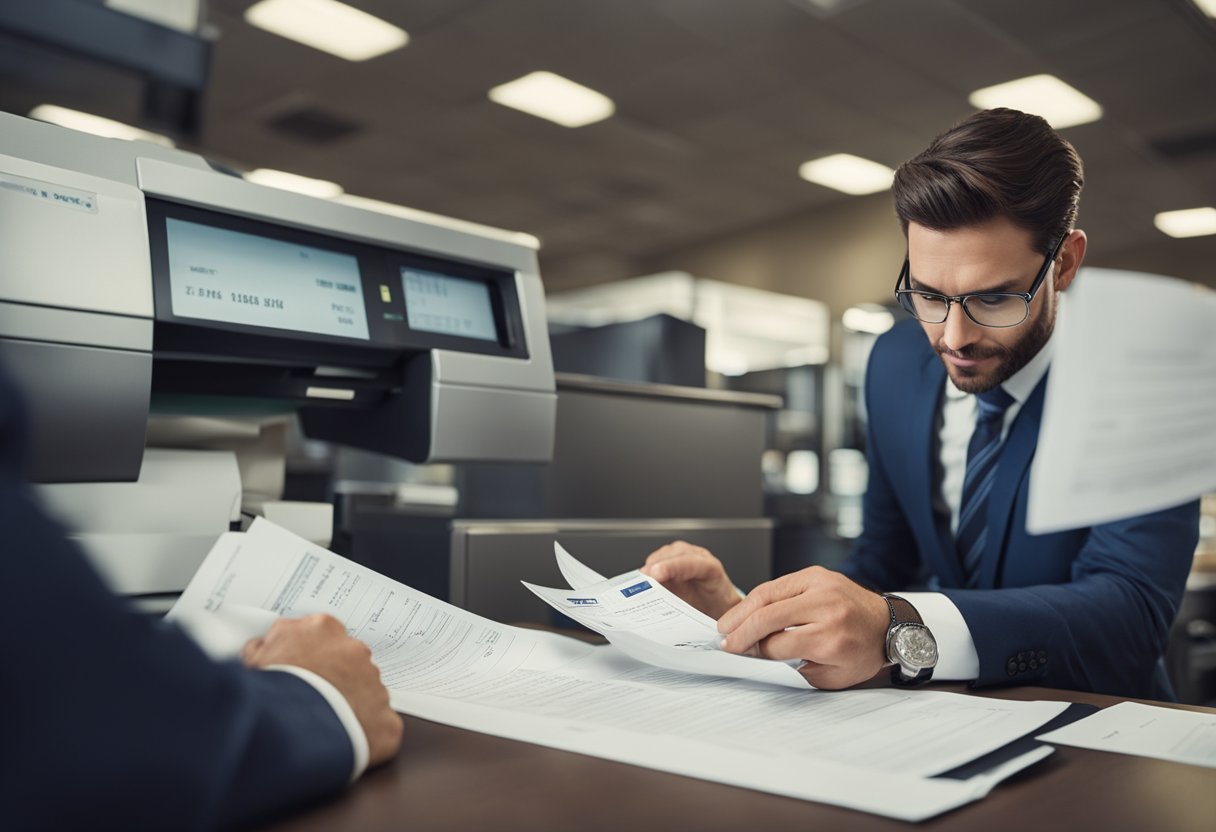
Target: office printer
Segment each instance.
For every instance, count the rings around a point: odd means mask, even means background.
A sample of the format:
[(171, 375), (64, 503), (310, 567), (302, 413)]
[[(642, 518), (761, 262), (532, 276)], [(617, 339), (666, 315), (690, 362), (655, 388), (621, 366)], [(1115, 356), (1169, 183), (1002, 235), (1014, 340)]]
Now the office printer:
[[(28, 478), (39, 484), (69, 527), (106, 522), (105, 502), (71, 484), (135, 485), (142, 475), (150, 411), (214, 414), (294, 410), (306, 436), (422, 462), (470, 460), (544, 462), (552, 455), (556, 397), (535, 249), (510, 234), (392, 216), (253, 184), (216, 170), (195, 154), (143, 143), (107, 139), (0, 113), (0, 361), (24, 393), (32, 434)], [(125, 563), (100, 564), (121, 592), (150, 593), (179, 590), (194, 568), (189, 558), (167, 570), (151, 553), (123, 555), (123, 546), (102, 547), (93, 556)], [(168, 492), (151, 482), (143, 496)], [(176, 518), (154, 518), (159, 527), (170, 528)]]

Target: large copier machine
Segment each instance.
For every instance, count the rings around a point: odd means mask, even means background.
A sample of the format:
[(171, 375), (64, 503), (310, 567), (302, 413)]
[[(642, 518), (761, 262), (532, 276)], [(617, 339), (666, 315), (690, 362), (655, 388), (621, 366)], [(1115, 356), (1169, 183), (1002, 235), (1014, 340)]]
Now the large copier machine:
[[(535, 249), (511, 235), (391, 216), (250, 183), (214, 169), (198, 155), (143, 143), (101, 138), (0, 112), (0, 363), (23, 392), (32, 432), (28, 474), (66, 524), (81, 534), (111, 523), (115, 505), (138, 514), (145, 500), (141, 531), (165, 532), (190, 523), (189, 506), (167, 510), (157, 500), (173, 488), (142, 481), (153, 467), (144, 464), (151, 412), (295, 411), (306, 436), (414, 460), (548, 462), (553, 450), (556, 395)], [(120, 528), (85, 545), (119, 592), (147, 595), (180, 591), (207, 547), (183, 555), (163, 533), (161, 547), (128, 546)]]

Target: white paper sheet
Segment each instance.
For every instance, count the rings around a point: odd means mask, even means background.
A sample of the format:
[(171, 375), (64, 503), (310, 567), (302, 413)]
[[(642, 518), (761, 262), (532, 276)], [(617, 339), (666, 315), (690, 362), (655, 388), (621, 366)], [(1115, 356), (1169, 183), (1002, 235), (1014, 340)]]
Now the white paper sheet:
[(555, 555), (559, 570), (571, 588), (578, 589), (604, 581), (605, 577), (576, 559), (567, 552), (556, 540), (554, 544)]
[(523, 581), (527, 588), (555, 609), (605, 637), (620, 650), (633, 658), (661, 667), (689, 672), (766, 682), (801, 689), (811, 688), (810, 683), (795, 669), (800, 662), (789, 663), (727, 653), (719, 649), (721, 638), (714, 620), (693, 607), (657, 582), (635, 570), (607, 579), (590, 570), (555, 542), (554, 547), (559, 568), (574, 588), (565, 590), (537, 586)]
[(1110, 270), (1084, 269), (1068, 292), (1049, 376), (1041, 430), (1031, 470), (1027, 531), (1043, 533), (1107, 522), (1170, 507), (1216, 488), (1216, 338), (1216, 292), (1174, 279)]
[(635, 661), (613, 646), (596, 647), (558, 635), (497, 624), (434, 599), (258, 520), (246, 534), (226, 534), (216, 545), (169, 617), (193, 624), (224, 615), (232, 649), (267, 626), (275, 616), (328, 612), (343, 621), (350, 633), (369, 644), (397, 710), (450, 725), (656, 769), (911, 820), (922, 820), (983, 796), (1002, 777), (1038, 758), (1041, 750), (1004, 769), (964, 781), (929, 777), (963, 764), (1041, 726), (1065, 708), (1064, 703), (1000, 701), (925, 690), (884, 689), (831, 693), (787, 688), (661, 669)]
[[(498, 624), (435, 599), (315, 545), (259, 517), (245, 534), (227, 533), (218, 542), (168, 616), (192, 632), (217, 630), (210, 618), (218, 615), (232, 638), (226, 646), (233, 655), (245, 639), (262, 633), (274, 619), (252, 617), (251, 608), (290, 618), (325, 612), (341, 620), (350, 635), (369, 644), (385, 685), (392, 691), (398, 680), (408, 680), (409, 689), (444, 694), (472, 685), (491, 684), (497, 676), (521, 670), (541, 670), (589, 655), (595, 648), (579, 641)], [(222, 634), (211, 633), (208, 647), (219, 652)]]
[(1056, 730), (1037, 737), (1042, 741), (1091, 749), (1135, 755), (1216, 768), (1216, 714), (1180, 710), (1129, 702), (1122, 702)]

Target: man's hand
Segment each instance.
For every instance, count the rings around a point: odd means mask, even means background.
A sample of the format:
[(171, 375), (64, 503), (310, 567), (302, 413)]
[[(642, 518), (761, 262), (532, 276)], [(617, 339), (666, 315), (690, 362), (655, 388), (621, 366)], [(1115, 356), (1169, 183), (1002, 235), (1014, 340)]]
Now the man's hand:
[(395, 757), (402, 741), (403, 725), (401, 718), (390, 708), (388, 691), (381, 682), (379, 670), (371, 661), (371, 651), (365, 644), (347, 635), (343, 626), (337, 619), (327, 615), (313, 615), (298, 619), (278, 619), (264, 636), (247, 642), (240, 654), (245, 666), (258, 669), (274, 665), (293, 665), (314, 672), (335, 686), (351, 706), (367, 737), (369, 748), (369, 765), (374, 766)]
[(840, 574), (816, 565), (757, 586), (744, 600), (721, 617), (717, 628), (726, 635), (721, 648), (734, 653), (747, 653), (755, 648), (762, 657), (785, 660), (802, 659), (808, 662), (800, 671), (817, 688), (840, 689), (868, 680), (885, 664), (885, 636), (889, 621), (889, 612), (884, 599)]
[(661, 548), (650, 554), (640, 571), (655, 580), (695, 608), (716, 619), (720, 618), (726, 611), (740, 602), (740, 596), (725, 572), (721, 562), (706, 549), (681, 541), (676, 541)]

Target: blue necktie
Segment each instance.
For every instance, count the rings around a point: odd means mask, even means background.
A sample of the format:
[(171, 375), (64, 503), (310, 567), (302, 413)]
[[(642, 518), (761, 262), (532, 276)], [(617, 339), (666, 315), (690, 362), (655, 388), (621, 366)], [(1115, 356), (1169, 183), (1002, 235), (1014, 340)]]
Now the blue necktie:
[(968, 447), (967, 463), (961, 501), (956, 543), (968, 586), (973, 587), (978, 584), (980, 563), (986, 543), (988, 497), (992, 487), (1002, 444), (1001, 437), (1006, 409), (1016, 401), (999, 386), (994, 389), (975, 395), (979, 406), (976, 426)]

